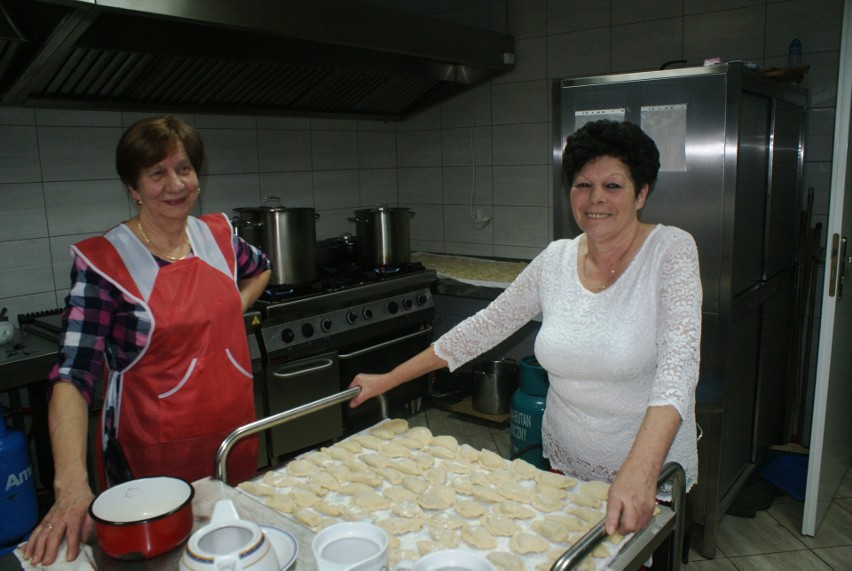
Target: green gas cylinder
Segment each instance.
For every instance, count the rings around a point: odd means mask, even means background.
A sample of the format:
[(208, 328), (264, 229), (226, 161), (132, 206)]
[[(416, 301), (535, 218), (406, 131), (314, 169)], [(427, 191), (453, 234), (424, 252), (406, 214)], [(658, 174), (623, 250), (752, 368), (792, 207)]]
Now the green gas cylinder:
[(539, 364), (533, 355), (520, 359), (519, 364), (519, 387), (514, 393), (511, 400), (511, 445), (513, 458), (520, 458), (542, 469), (550, 469), (547, 461), (542, 455), (542, 441), (541, 430), (547, 392), (549, 385), (547, 373)]

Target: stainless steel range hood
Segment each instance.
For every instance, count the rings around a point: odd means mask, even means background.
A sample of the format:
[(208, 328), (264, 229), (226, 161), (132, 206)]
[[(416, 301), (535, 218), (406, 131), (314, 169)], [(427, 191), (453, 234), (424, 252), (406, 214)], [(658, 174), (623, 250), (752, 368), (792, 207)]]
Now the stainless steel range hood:
[(319, 116), (400, 120), (513, 69), (515, 40), (510, 36), (355, 0), (0, 0), (0, 104), (44, 107), (233, 114)]

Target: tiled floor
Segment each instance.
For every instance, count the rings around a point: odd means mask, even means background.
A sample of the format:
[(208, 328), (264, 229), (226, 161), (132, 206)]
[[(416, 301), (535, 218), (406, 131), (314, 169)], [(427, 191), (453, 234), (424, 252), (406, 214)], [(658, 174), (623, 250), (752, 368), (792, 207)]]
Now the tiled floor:
[[(800, 532), (803, 503), (788, 496), (779, 496), (768, 510), (758, 512), (754, 518), (743, 518), (725, 515), (720, 523), (715, 558), (708, 561), (692, 548), (689, 554), (689, 563), (683, 568), (688, 571), (819, 570), (839, 571), (852, 570), (852, 470), (850, 470), (815, 537), (803, 536)], [(462, 443), (466, 443), (479, 449), (489, 449), (509, 458), (511, 451), (509, 427), (499, 428), (486, 422), (433, 408), (428, 408), (408, 420), (411, 425), (427, 426), (435, 434), (453, 435)]]

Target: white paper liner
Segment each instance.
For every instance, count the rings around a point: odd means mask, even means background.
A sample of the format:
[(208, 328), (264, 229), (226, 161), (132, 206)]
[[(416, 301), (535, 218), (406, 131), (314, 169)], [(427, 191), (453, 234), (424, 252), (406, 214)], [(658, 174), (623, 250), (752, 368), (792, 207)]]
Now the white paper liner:
[[(271, 474), (240, 486), (240, 490), (263, 504), (274, 494), (292, 494), (297, 486), (278, 487), (269, 485), (268, 481), (274, 477), (279, 480), (293, 477), (298, 483), (298, 487), (307, 489), (311, 476), (295, 476), (288, 469), (289, 464), (273, 470)], [(553, 561), (605, 516), (605, 502), (601, 502), (600, 506), (593, 510), (599, 515), (596, 519), (588, 521), (586, 531), (570, 531), (568, 542), (555, 543), (545, 539), (549, 546), (544, 553), (519, 554), (528, 570), (549, 569)], [(421, 540), (431, 539), (425, 523), (421, 530), (396, 535), (399, 541), (399, 549), (390, 549), (390, 563), (392, 569), (400, 559), (415, 559), (420, 556), (416, 543)], [(574, 568), (579, 569), (608, 569), (610, 563), (634, 534), (616, 538), (609, 538), (600, 543), (601, 548), (606, 551), (607, 556), (589, 556)], [(577, 505), (565, 498), (563, 509), (545, 513), (528, 504), (524, 504), (535, 513), (534, 518), (513, 520), (522, 530), (543, 537), (532, 530), (532, 524), (550, 514), (562, 514), (593, 509)], [(495, 537), (497, 544), (495, 549), (478, 549), (462, 539), (458, 548), (471, 550), (485, 556), (494, 551), (512, 552), (509, 537)], [(354, 504), (353, 497), (330, 490), (320, 499), (350, 509)], [(356, 521), (379, 522), (390, 517), (397, 517), (389, 508), (368, 512), (370, 516)], [(321, 524), (310, 528), (315, 532), (331, 524), (351, 520), (340, 517), (330, 517), (310, 508), (306, 508), (321, 517)], [(470, 524), (479, 524), (479, 518), (464, 518), (452, 508), (444, 510), (424, 510), (426, 518), (441, 511), (447, 512)], [(342, 441), (357, 439), (358, 435), (373, 434), (391, 420), (386, 420)], [(564, 490), (570, 494), (584, 494), (583, 488), (587, 483), (579, 481)], [(317, 452), (329, 451), (330, 447), (307, 452), (294, 459), (314, 461)], [(383, 479), (381, 484), (373, 489), (379, 494), (392, 485), (387, 479)], [(476, 462), (474, 471), (486, 475), (493, 471)], [(367, 455), (381, 453), (365, 447), (362, 452), (354, 455), (359, 459)], [(536, 483), (534, 479), (523, 479), (518, 482), (527, 489), (532, 488)], [(435, 458), (434, 466), (460, 461)], [(476, 498), (456, 491), (457, 501)], [(448, 472), (447, 486), (456, 475), (470, 477), (471, 474), (456, 474)], [(328, 470), (331, 465), (323, 465), (320, 461), (317, 465), (317, 471)], [(383, 442), (390, 442), (407, 436), (403, 433), (389, 440), (379, 438)], [(427, 445), (416, 451), (428, 452), (436, 446)], [(285, 516), (302, 525), (291, 513), (280, 512)], [(496, 504), (479, 501), (492, 511)], [(511, 462), (504, 459), (505, 469), (511, 469)], [(334, 460), (342, 465), (343, 461)], [(536, 473), (542, 471), (536, 468)]]

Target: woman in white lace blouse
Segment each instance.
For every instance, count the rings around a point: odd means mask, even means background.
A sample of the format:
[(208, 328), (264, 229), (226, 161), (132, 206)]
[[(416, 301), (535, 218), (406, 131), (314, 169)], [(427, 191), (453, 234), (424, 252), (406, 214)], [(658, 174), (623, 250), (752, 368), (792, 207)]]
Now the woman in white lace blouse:
[(642, 530), (650, 521), (656, 501), (656, 480), (665, 461), (678, 461), (685, 469), (688, 489), (698, 477), (694, 394), (698, 378), (702, 295), (696, 244), (689, 234), (674, 227), (640, 222), (638, 214), (647, 199), (659, 171), (659, 153), (653, 141), (633, 123), (598, 121), (587, 124), (567, 139), (562, 162), (573, 214), (583, 233), (574, 239), (553, 241), (495, 301), (439, 338), (432, 347), (383, 375), (358, 374), (352, 382), (363, 390), (349, 405), (355, 406), (402, 383), (444, 366), (454, 370), (497, 344), (541, 312), (543, 322), (535, 343), (535, 356), (548, 373), (550, 382), (542, 431), (544, 454), (555, 469), (580, 479), (611, 481), (606, 514), (606, 532)]

